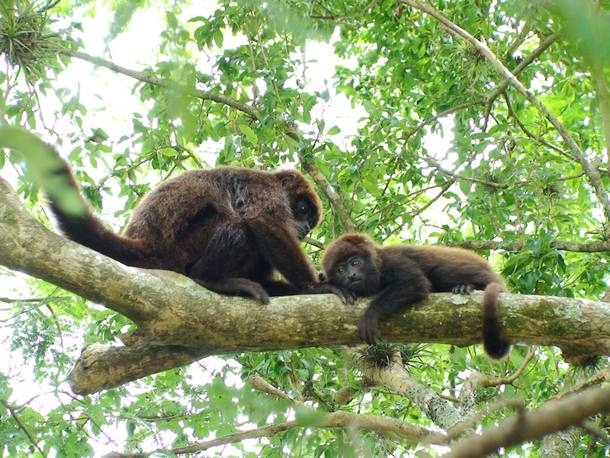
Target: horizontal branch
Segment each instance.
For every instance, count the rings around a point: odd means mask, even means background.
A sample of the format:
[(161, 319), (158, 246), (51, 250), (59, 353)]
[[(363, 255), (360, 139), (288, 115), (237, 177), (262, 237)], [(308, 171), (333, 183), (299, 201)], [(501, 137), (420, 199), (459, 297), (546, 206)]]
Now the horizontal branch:
[[(525, 241), (512, 241), (508, 242), (500, 241), (495, 241), (472, 240), (468, 241), (461, 241), (448, 244), (450, 245), (473, 250), (484, 249), (512, 251), (521, 251), (525, 246)], [(558, 240), (554, 240), (549, 244), (552, 248), (565, 251), (589, 253), (602, 252), (606, 252), (610, 251), (610, 241), (576, 242)]]
[(319, 421), (314, 422), (316, 426), (331, 427), (351, 427), (357, 429), (363, 429), (375, 431), (382, 435), (390, 437), (397, 437), (411, 443), (417, 443), (426, 438), (436, 438), (438, 434), (419, 426), (413, 425), (407, 422), (384, 416), (369, 414), (339, 411), (328, 413), (319, 411), (315, 411), (305, 404), (292, 398), (285, 392), (275, 387), (258, 374), (253, 374), (248, 379), (249, 383), (257, 390), (275, 397), (288, 401), (297, 409), (307, 409), (314, 413), (319, 417)]
[(356, 430), (367, 430), (376, 432), (380, 435), (393, 439), (397, 438), (412, 444), (416, 444), (424, 440), (443, 437), (442, 433), (434, 433), (428, 429), (386, 416), (341, 411), (327, 412), (317, 410), (291, 398), (288, 394), (273, 386), (258, 374), (252, 374), (248, 381), (255, 389), (280, 399), (288, 401), (301, 415), (297, 414), (297, 420), (289, 421), (267, 425), (259, 428), (240, 431), (210, 440), (193, 443), (183, 447), (170, 449), (159, 449), (149, 453), (142, 453), (130, 454), (116, 453), (112, 454), (112, 458), (132, 458), (171, 453), (176, 455), (191, 454), (208, 450), (212, 448), (243, 441), (247, 439), (256, 439), (273, 436), (287, 430), (297, 428), (341, 428), (349, 431)]
[[(250, 351), (266, 351), (321, 346), (359, 344), (357, 321), (369, 302), (362, 298), (354, 306), (342, 304), (334, 295), (276, 297), (265, 306), (250, 299), (217, 295), (199, 286), (186, 277), (172, 272), (130, 268), (51, 232), (30, 215), (7, 183), (0, 179), (0, 264), (50, 282), (103, 305), (132, 319), (137, 326), (126, 347), (97, 349), (94, 357), (81, 362), (88, 377), (99, 382), (96, 386), (74, 382), (80, 392), (94, 391), (186, 363), (206, 355)], [(582, 299), (502, 294), (499, 320), (505, 336), (511, 341), (545, 345), (555, 345), (572, 354), (610, 354), (610, 310), (606, 304)], [(427, 300), (381, 325), (381, 335), (388, 341), (415, 342), (438, 342), (463, 346), (480, 343), (482, 293), (468, 295), (434, 294)], [(147, 362), (136, 370), (133, 363), (138, 358)], [(173, 362), (170, 353), (179, 354)], [(95, 363), (105, 357), (103, 365)]]
[(116, 453), (111, 457), (116, 458), (140, 458), (154, 455), (171, 453), (176, 455), (193, 454), (208, 450), (212, 448), (243, 441), (247, 439), (257, 439), (273, 436), (290, 429), (299, 428), (318, 428), (333, 429), (338, 428), (345, 429), (368, 430), (393, 439), (398, 438), (414, 445), (430, 434), (423, 428), (413, 426), (390, 417), (340, 411), (325, 413), (311, 410), (312, 414), (315, 418), (315, 422), (304, 422), (296, 420), (272, 424), (258, 428), (238, 432), (206, 441), (193, 443), (183, 447), (168, 449), (159, 449), (149, 453), (124, 454)]
[(130, 346), (118, 346), (99, 344), (86, 345), (83, 349), (69, 376), (68, 381), (72, 390), (75, 394), (86, 395), (112, 388), (159, 372), (187, 365), (213, 353), (204, 349), (197, 350), (169, 345), (152, 345), (143, 343)]

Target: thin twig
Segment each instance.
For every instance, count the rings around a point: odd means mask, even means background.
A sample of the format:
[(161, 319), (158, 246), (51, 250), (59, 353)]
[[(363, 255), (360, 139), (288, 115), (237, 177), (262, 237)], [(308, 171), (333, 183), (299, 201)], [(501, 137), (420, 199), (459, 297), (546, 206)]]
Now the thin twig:
[[(512, 72), (515, 77), (520, 74), (523, 70), (542, 54), (548, 48), (559, 39), (560, 35), (559, 33), (553, 33), (542, 40), (537, 48), (534, 50), (527, 56), (514, 68)], [(506, 90), (510, 83), (505, 79), (498, 85), (492, 94), (488, 97), (487, 104), (487, 112), (491, 112), (491, 107), (496, 98)]]
[(500, 385), (504, 385), (511, 384), (521, 375), (535, 354), (535, 351), (533, 347), (530, 347), (527, 354), (522, 363), (520, 367), (511, 374), (507, 376), (493, 379), (487, 379), (483, 380), (479, 386), (482, 388), (491, 387), (495, 387)]
[(437, 195), (431, 198), (429, 202), (415, 210), (409, 213), (412, 218), (414, 218), (420, 215), (429, 208), (446, 193), (449, 188), (455, 183), (456, 179), (452, 178), (452, 179), (448, 180), (446, 184), (442, 186), (441, 190), (437, 194)]
[(301, 158), (301, 164), (303, 168), (323, 191), (331, 203), (345, 231), (356, 231), (357, 227), (343, 203), (342, 197), (340, 196), (332, 185), (320, 171), (313, 161), (306, 158)]
[(442, 111), (422, 121), (415, 127), (408, 132), (406, 134), (403, 138), (403, 142), (404, 144), (416, 133), (420, 130), (427, 125), (432, 123), (444, 117), (462, 110), (470, 107), (483, 104), (481, 101), (472, 101), (456, 105), (448, 109)]
[(20, 419), (15, 410), (10, 404), (3, 399), (0, 399), (0, 403), (7, 409), (18, 426), (24, 433), (34, 448), (43, 456), (45, 456), (45, 454), (41, 448), (39, 447), (37, 442), (35, 438), (25, 425)]
[(510, 117), (514, 119), (518, 126), (525, 134), (528, 137), (537, 143), (548, 148), (553, 150), (557, 152), (563, 156), (571, 160), (575, 160), (575, 158), (571, 155), (565, 151), (550, 143), (540, 138), (530, 131), (521, 120), (517, 115), (512, 108), (512, 105), (508, 96), (506, 93), (502, 94), (504, 100), (506, 104), (507, 111)]
[(607, 367), (583, 382), (567, 390), (556, 395), (553, 399), (560, 399), (566, 396), (583, 390), (592, 386), (597, 385), (603, 382), (610, 380), (610, 367)]
[[(454, 172), (443, 167), (438, 161), (427, 155), (423, 155), (422, 158), (429, 165), (434, 168), (438, 171), (442, 173), (450, 176), (456, 179), (473, 182), (479, 184), (489, 187), (497, 189), (506, 189), (510, 186), (504, 183), (499, 183), (485, 180), (474, 177), (465, 176), (457, 172)], [(511, 186), (515, 186), (524, 183), (517, 183)]]

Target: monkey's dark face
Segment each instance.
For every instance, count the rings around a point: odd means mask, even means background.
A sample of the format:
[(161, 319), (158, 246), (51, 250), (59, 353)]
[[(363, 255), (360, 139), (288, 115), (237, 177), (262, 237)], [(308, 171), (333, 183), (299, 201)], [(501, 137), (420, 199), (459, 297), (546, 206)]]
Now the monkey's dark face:
[(369, 296), (374, 294), (379, 289), (380, 273), (377, 267), (370, 258), (359, 254), (356, 254), (349, 257), (345, 258), (331, 266), (327, 274), (331, 283), (335, 285), (353, 292), (359, 296)]
[(302, 240), (318, 222), (317, 212), (308, 199), (304, 198), (299, 198), (292, 206), (292, 210), (295, 226), (299, 239)]
[(318, 223), (321, 217), (322, 207), (319, 197), (304, 176), (295, 171), (285, 170), (274, 173), (283, 188), (292, 212), (295, 227), (299, 239), (302, 240)]

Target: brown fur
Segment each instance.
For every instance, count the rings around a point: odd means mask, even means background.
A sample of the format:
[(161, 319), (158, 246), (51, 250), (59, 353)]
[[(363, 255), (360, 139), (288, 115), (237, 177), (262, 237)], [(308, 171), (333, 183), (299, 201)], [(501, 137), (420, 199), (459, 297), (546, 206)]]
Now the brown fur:
[(483, 305), (483, 340), (486, 351), (492, 358), (500, 358), (508, 352), (509, 344), (500, 337), (497, 314), (498, 295), (506, 290), (503, 282), (484, 259), (473, 252), (457, 248), (438, 246), (378, 246), (367, 234), (356, 233), (342, 235), (327, 247), (322, 263), (326, 277), (330, 283), (347, 290), (359, 296), (372, 296), (371, 303), (359, 323), (360, 337), (370, 345), (376, 342), (378, 321), (426, 298), (430, 292), (444, 292), (467, 293), (474, 289), (485, 290)]
[[(134, 211), (122, 237), (110, 230), (90, 211), (83, 215), (75, 217), (62, 212), (51, 197), (51, 207), (63, 232), (71, 239), (130, 266), (165, 269), (185, 274), (210, 289), (220, 293), (253, 297), (263, 302), (268, 302), (268, 295), (284, 295), (304, 293), (333, 292), (337, 293), (338, 289), (318, 282), (315, 272), (298, 242), (318, 223), (321, 216), (321, 204), (319, 198), (303, 175), (295, 171), (268, 172), (235, 167), (188, 171), (159, 185), (143, 198)], [(57, 174), (65, 176), (70, 186), (79, 188), (67, 164)], [(284, 276), (287, 282), (272, 279), (274, 267)]]

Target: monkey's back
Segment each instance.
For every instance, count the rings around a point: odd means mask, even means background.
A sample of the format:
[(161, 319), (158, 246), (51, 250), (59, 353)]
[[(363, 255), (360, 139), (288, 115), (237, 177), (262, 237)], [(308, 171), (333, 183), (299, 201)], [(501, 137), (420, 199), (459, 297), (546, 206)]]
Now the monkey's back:
[(124, 233), (127, 237), (145, 240), (160, 260), (160, 267), (185, 272), (190, 264), (205, 256), (210, 259), (245, 258), (250, 264), (237, 267), (236, 275), (243, 275), (252, 278), (259, 269), (264, 276), (270, 268), (256, 254), (256, 249), (244, 222), (261, 214), (269, 214), (285, 222), (292, 216), (282, 188), (271, 172), (233, 167), (223, 167), (209, 170), (195, 170), (187, 171), (162, 183), (150, 191), (138, 204)]
[(486, 260), (474, 252), (460, 248), (440, 246), (391, 246), (383, 248), (395, 256), (400, 255), (415, 262), (432, 283), (433, 291), (440, 292), (450, 291), (457, 285), (471, 285), (478, 289), (484, 289), (490, 283), (495, 282), (503, 284), (501, 277), (494, 272)]

